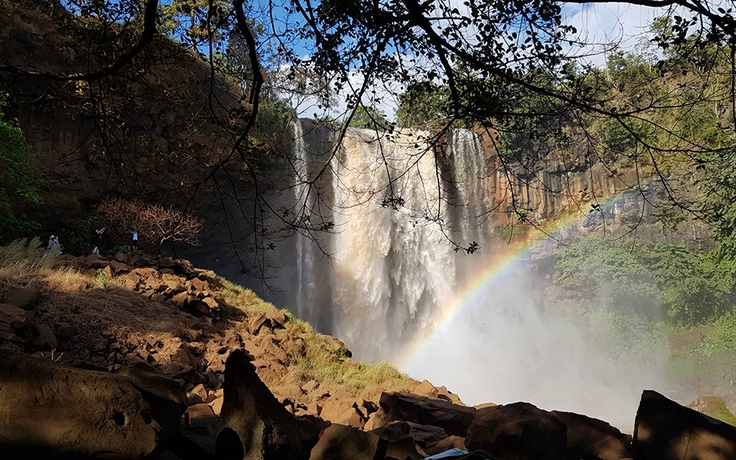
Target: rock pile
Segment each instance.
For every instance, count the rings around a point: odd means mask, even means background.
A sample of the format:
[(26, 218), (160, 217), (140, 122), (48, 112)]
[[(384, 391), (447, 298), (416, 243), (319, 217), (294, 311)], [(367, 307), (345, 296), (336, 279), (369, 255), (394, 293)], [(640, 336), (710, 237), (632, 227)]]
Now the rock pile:
[[(446, 388), (408, 378), (396, 387), (369, 386), (357, 393), (312, 379), (294, 378), (292, 367), (305, 355), (308, 343), (293, 327), (288, 314), (274, 308), (244, 312), (229, 305), (220, 281), (206, 272), (192, 268), (186, 261), (119, 254), (115, 259), (60, 257), (58, 263), (97, 276), (97, 283), (65, 291), (44, 278), (28, 280), (22, 287), (0, 282), (0, 401), (0, 458), (55, 458), (270, 459), (419, 459), (455, 448), (477, 451), (470, 458), (507, 459), (678, 459), (685, 458), (736, 459), (736, 429), (649, 391), (644, 391), (633, 438), (604, 422), (577, 414), (542, 410), (528, 403), (468, 407)], [(325, 366), (351, 356), (344, 344), (334, 337), (322, 336)], [(111, 308), (111, 315), (94, 316), (86, 302), (94, 296), (97, 309)], [(716, 405), (703, 397), (693, 404), (700, 409)]]

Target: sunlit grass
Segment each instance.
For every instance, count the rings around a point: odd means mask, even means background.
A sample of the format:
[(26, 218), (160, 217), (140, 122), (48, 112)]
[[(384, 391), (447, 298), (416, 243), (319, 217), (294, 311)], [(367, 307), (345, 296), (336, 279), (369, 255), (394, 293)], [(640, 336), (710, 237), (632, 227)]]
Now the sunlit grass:
[(44, 272), (39, 275), (51, 290), (66, 293), (72, 293), (84, 291), (90, 287), (94, 281), (91, 276), (81, 273), (77, 269), (69, 267), (63, 267), (55, 269), (42, 271)]
[(22, 276), (42, 270), (51, 268), (55, 261), (56, 255), (51, 253), (46, 253), (37, 237), (30, 240), (17, 240), (7, 245), (0, 248), (0, 277), (17, 277)]

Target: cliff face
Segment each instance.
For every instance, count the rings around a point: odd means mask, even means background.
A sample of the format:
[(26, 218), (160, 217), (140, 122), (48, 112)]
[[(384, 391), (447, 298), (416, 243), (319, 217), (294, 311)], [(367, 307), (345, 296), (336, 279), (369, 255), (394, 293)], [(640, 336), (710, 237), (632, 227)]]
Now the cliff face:
[[(124, 49), (135, 36), (128, 37), (111, 26), (71, 17), (57, 2), (25, 2), (21, 0), (0, 0), (0, 89), (8, 103), (7, 114), (17, 119), (26, 136), (28, 145), (36, 156), (37, 176), (53, 184), (56, 189), (94, 200), (109, 192), (130, 195), (151, 194), (156, 197), (175, 201), (181, 187), (197, 183), (203, 175), (202, 170), (221, 159), (229, 141), (230, 129), (238, 129), (237, 122), (224, 126), (217, 121), (242, 108), (238, 89), (220, 79), (212, 79), (209, 70), (197, 57), (165, 38), (158, 37), (128, 65), (112, 76), (90, 82), (67, 80), (58, 77), (103, 68), (115, 61), (115, 52), (105, 50)], [(218, 100), (213, 106), (209, 97)]]

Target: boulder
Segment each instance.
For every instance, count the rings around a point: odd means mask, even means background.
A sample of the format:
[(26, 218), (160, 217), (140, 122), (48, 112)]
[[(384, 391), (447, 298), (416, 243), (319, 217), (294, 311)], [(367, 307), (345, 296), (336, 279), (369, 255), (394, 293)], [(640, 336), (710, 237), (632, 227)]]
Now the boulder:
[(438, 389), (427, 380), (423, 380), (412, 392), (412, 393), (434, 399), (437, 399), (439, 395)]
[(319, 441), (311, 452), (310, 460), (342, 460), (346, 459), (357, 460), (369, 460), (389, 458), (414, 460), (422, 458), (416, 451), (411, 442), (405, 439), (391, 442), (374, 434), (361, 431), (356, 428), (337, 424), (333, 424), (325, 430)]
[(279, 327), (283, 327), (286, 321), (286, 315), (281, 311), (274, 308), (270, 308), (267, 310), (259, 312), (253, 315), (248, 324), (248, 331), (253, 335), (257, 335), (263, 326), (273, 329)]
[(7, 304), (11, 304), (26, 310), (31, 310), (37, 305), (41, 298), (41, 292), (39, 289), (31, 288), (17, 288), (6, 291), (3, 295), (3, 302)]
[(465, 405), (460, 399), (458, 395), (455, 394), (450, 391), (444, 386), (437, 387), (438, 393), (438, 398), (446, 400), (455, 404), (461, 405)]
[(341, 416), (352, 409), (352, 401), (343, 399), (331, 398), (323, 403), (320, 415), (323, 419), (333, 422), (337, 422), (338, 418), (343, 417)]
[(381, 395), (385, 390), (385, 388), (379, 385), (370, 385), (363, 389), (359, 396), (362, 400), (373, 402), (377, 407), (379, 404)]
[(564, 423), (555, 415), (524, 402), (517, 402), (478, 410), (467, 432), (465, 443), (470, 451), (484, 450), (502, 459), (508, 458), (518, 460), (567, 460), (567, 429)]
[(56, 349), (58, 346), (58, 342), (56, 337), (53, 331), (49, 325), (41, 323), (34, 324), (37, 335), (33, 340), (33, 345), (40, 348)]
[(14, 304), (4, 303), (0, 303), (0, 321), (8, 324), (12, 326), (19, 327), (25, 324), (27, 320), (28, 316), (27, 312)]
[[(390, 441), (397, 441), (405, 438), (409, 438), (427, 454), (432, 455), (446, 450), (453, 447), (465, 447), (463, 438), (455, 436), (450, 437), (442, 428), (428, 425), (423, 425), (407, 422), (393, 422), (395, 423), (370, 431), (370, 432)], [(435, 448), (440, 442), (444, 446), (448, 445), (451, 447), (445, 447)], [(450, 439), (447, 443), (442, 443), (442, 441)]]
[(334, 424), (325, 429), (319, 441), (311, 451), (310, 460), (341, 460), (345, 459), (360, 460), (365, 460), (384, 459), (387, 448), (389, 442), (381, 439), (378, 435), (363, 432), (355, 428), (336, 424)]
[(101, 258), (99, 255), (95, 254), (90, 254), (86, 256), (81, 260), (81, 261), (84, 266), (88, 268), (102, 268), (100, 267), (95, 266), (100, 260), (101, 262)]
[(636, 416), (632, 447), (635, 460), (647, 460), (651, 459), (664, 460), (699, 459), (723, 460), (736, 458), (736, 428), (692, 409), (683, 406), (654, 391), (644, 390)]
[(736, 417), (728, 408), (723, 398), (716, 396), (700, 396), (689, 404), (688, 403), (687, 407), (732, 425), (736, 426)]
[(130, 268), (126, 263), (120, 262), (114, 260), (108, 262), (108, 267), (112, 270), (113, 274), (118, 275), (116, 274), (126, 273), (130, 271)]
[(397, 393), (383, 392), (379, 403), (380, 407), (373, 417), (373, 428), (378, 428), (389, 424), (395, 421), (404, 421), (416, 423), (422, 425), (430, 425), (443, 428), (448, 435), (466, 436), (468, 428), (473, 421), (475, 414), (475, 408), (461, 406), (439, 399), (432, 399), (404, 393)]
[(569, 412), (551, 411), (567, 426), (567, 446), (569, 454), (579, 458), (588, 458), (584, 456), (594, 456), (601, 460), (617, 460), (631, 457), (631, 436), (622, 432), (604, 421), (578, 414)]
[(348, 349), (347, 345), (335, 337), (328, 335), (323, 335), (322, 338), (333, 348), (333, 352), (338, 355), (350, 358), (352, 357), (352, 352)]
[(13, 403), (0, 404), (0, 458), (9, 459), (42, 458), (46, 459), (81, 458), (129, 459), (143, 457), (152, 452), (160, 440), (178, 433), (180, 417), (185, 409), (178, 402), (140, 387), (128, 378), (117, 375), (68, 367), (48, 360), (0, 350), (0, 400)]
[(157, 373), (144, 371), (126, 367), (121, 367), (115, 371), (115, 374), (127, 377), (135, 383), (136, 387), (141, 388), (152, 393), (160, 395), (168, 399), (175, 401), (183, 407), (187, 401), (186, 395), (179, 382), (171, 378)]
[(227, 359), (225, 372), (224, 391), (224, 400), (221, 412), (222, 423), (237, 434), (248, 459), (301, 459), (306, 458), (311, 447), (317, 443), (320, 431), (327, 424), (312, 418), (297, 418), (287, 411), (276, 399), (263, 382), (259, 378), (244, 352), (236, 349)]

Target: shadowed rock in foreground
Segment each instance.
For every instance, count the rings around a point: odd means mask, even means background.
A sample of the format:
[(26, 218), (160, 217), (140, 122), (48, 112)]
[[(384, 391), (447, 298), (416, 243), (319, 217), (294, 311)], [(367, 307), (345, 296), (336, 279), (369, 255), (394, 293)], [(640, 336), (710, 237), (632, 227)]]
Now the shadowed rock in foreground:
[(184, 405), (147, 385), (142, 385), (127, 377), (103, 372), (91, 371), (64, 366), (45, 359), (31, 357), (23, 354), (0, 350), (0, 421), (0, 458), (38, 459), (85, 458), (125, 459), (141, 458), (152, 452), (160, 440), (179, 432), (180, 418), (185, 409)]
[(225, 393), (221, 416), (223, 423), (240, 437), (246, 458), (251, 459), (295, 460), (308, 458), (311, 448), (317, 443), (320, 430), (328, 425), (317, 418), (297, 418), (286, 410), (275, 398), (268, 388), (259, 378), (244, 352), (236, 350), (228, 358), (226, 364), (224, 389)]
[(720, 421), (670, 400), (655, 391), (645, 390), (637, 411), (633, 441), (634, 460), (677, 460), (692, 459), (715, 460), (736, 460), (736, 428)]

